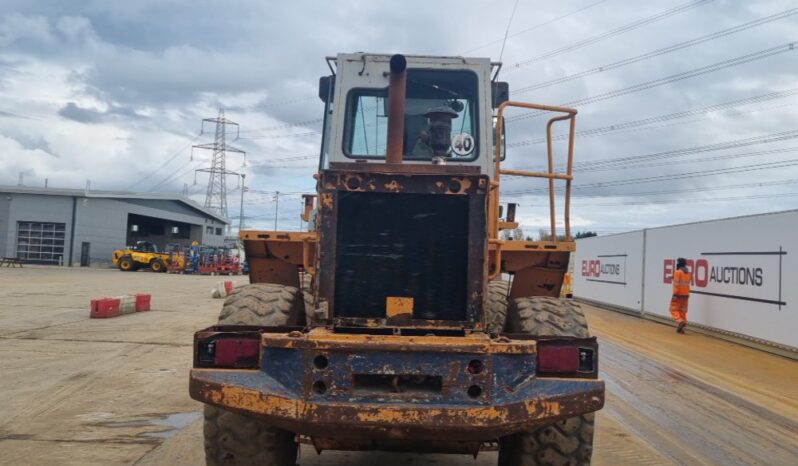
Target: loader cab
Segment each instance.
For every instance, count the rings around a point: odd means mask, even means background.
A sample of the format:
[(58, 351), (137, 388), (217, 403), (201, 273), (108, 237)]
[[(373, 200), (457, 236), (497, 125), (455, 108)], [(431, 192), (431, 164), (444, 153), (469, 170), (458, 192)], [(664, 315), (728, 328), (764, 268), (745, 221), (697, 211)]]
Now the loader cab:
[[(494, 66), (489, 59), (477, 58), (414, 56), (406, 56), (407, 64), (406, 91), (402, 145), (403, 163), (422, 165), (441, 162), (451, 165), (479, 166), (480, 173), (491, 176), (493, 171), (493, 134), (494, 124), (492, 111), (502, 97), (507, 100), (506, 83), (491, 82), (491, 72)], [(320, 170), (328, 169), (331, 163), (385, 163), (387, 150), (388, 128), (390, 55), (354, 53), (327, 58), (334, 75), (322, 77), (319, 84), (319, 96), (325, 104), (324, 128)]]
[(161, 252), (156, 244), (146, 241), (139, 241), (131, 247), (131, 250), (139, 252), (159, 253)]
[(461, 333), (466, 329), (485, 329), (484, 314), (488, 269), (488, 195), (496, 166), (494, 156), (494, 108), (507, 96), (506, 87), (490, 80), (494, 64), (485, 58), (409, 56), (355, 53), (327, 59), (334, 74), (320, 79), (319, 95), (325, 105), (318, 189), (316, 272), (316, 302), (338, 330), (354, 328), (423, 328), (427, 331)]

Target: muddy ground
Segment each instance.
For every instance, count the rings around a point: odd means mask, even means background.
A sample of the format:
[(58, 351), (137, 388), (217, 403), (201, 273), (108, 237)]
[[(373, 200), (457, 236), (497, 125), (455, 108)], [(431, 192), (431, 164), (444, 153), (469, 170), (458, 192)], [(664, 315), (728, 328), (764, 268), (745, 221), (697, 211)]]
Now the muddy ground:
[[(222, 302), (210, 298), (210, 290), (221, 278), (156, 274), (148, 272), (124, 273), (115, 270), (27, 267), (0, 271), (0, 464), (121, 465), (203, 465), (201, 406), (187, 395), (187, 379), (191, 361), (193, 331), (214, 323)], [(677, 335), (671, 327), (599, 309), (586, 308), (591, 329), (600, 339), (602, 376), (607, 384), (607, 406), (598, 414), (594, 465), (634, 464), (760, 464), (767, 465), (794, 464), (798, 454), (798, 362), (698, 334)], [(481, 454), (476, 460), (468, 456), (325, 452), (319, 456), (310, 448), (302, 447), (300, 465), (495, 465), (496, 453)], [(88, 319), (89, 298), (149, 291), (153, 296), (153, 311), (104, 320)], [(246, 283), (246, 277), (233, 277), (236, 284)]]

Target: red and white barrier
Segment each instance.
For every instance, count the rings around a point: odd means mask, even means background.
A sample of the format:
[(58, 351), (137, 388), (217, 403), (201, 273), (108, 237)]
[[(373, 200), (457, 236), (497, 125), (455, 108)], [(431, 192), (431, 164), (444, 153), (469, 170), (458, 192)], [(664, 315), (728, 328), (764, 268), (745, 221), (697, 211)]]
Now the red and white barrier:
[(149, 311), (151, 308), (151, 294), (139, 293), (134, 295), (125, 295), (117, 297), (107, 297), (92, 299), (90, 302), (90, 318), (111, 318), (126, 314)]
[(119, 298), (105, 297), (91, 300), (90, 317), (93, 318), (110, 318), (120, 316), (120, 302)]
[(136, 312), (143, 312), (151, 310), (151, 295), (149, 294), (139, 293), (135, 295), (136, 301)]

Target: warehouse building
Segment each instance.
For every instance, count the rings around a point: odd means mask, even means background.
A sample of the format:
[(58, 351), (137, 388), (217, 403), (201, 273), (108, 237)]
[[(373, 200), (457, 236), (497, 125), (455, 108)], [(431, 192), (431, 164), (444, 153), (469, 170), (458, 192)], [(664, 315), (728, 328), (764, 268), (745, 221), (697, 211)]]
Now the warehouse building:
[(163, 248), (168, 244), (188, 245), (194, 241), (211, 246), (223, 246), (228, 220), (185, 197), (173, 194), (91, 191), (75, 189), (62, 189), (0, 186), (0, 257), (16, 258), (31, 263), (71, 266), (110, 265), (113, 250), (142, 241), (149, 241)]

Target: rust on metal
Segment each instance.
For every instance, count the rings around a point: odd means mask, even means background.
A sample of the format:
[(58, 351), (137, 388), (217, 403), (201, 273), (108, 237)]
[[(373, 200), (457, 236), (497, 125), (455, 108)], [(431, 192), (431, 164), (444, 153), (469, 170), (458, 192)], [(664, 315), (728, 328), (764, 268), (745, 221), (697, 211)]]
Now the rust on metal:
[(306, 333), (294, 336), (286, 334), (264, 333), (261, 338), (263, 346), (268, 347), (325, 350), (373, 351), (375, 350), (392, 351), (466, 353), (499, 354), (534, 354), (537, 350), (537, 343), (533, 340), (513, 340), (497, 338), (491, 338), (485, 333), (477, 332), (464, 336), (458, 337), (427, 335), (418, 337), (397, 335), (380, 335), (335, 333), (324, 327), (317, 327)]
[(406, 98), (407, 66), (406, 58), (400, 54), (394, 54), (390, 60), (390, 68), (388, 96), (388, 111), (386, 159), (386, 163), (402, 163), (404, 151), (404, 126)]
[[(378, 163), (330, 162), (330, 170), (340, 172), (378, 173), (400, 175), (464, 175), (481, 175), (480, 167), (472, 165), (431, 165), (409, 164)], [(333, 188), (327, 185), (328, 190)]]
[(312, 211), (314, 207), (314, 202), (317, 196), (314, 194), (302, 194), (303, 204), (303, 210), (301, 214), (301, 219), (305, 222), (310, 221)]
[(299, 432), (312, 437), (324, 437), (335, 431), (338, 438), (358, 438), (418, 439), (441, 438), (462, 441), (482, 441), (486, 438), (497, 438), (545, 423), (600, 409), (604, 405), (603, 382), (594, 382), (591, 389), (567, 396), (552, 396), (546, 399), (534, 399), (504, 404), (460, 406), (427, 406), (411, 404), (394, 405), (381, 403), (318, 401), (266, 393), (253, 388), (217, 382), (212, 374), (221, 372), (202, 369), (192, 369), (189, 387), (190, 395), (197, 400), (259, 415), (274, 425), (293, 432)]

